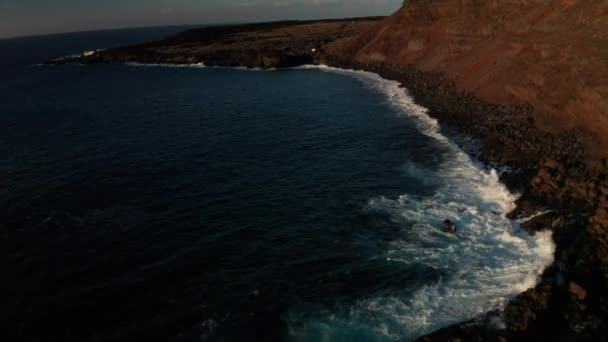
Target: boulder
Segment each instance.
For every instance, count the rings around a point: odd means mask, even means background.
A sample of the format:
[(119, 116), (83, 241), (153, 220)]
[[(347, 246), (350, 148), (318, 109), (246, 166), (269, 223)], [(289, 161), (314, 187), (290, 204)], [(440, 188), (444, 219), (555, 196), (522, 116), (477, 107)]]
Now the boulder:
[(447, 219), (443, 221), (442, 226), (444, 230), (451, 233), (455, 233), (456, 229), (456, 227), (454, 223), (451, 220)]
[(586, 290), (581, 286), (574, 282), (570, 282), (569, 285), (569, 290), (571, 294), (579, 300), (582, 301), (586, 299), (587, 294)]

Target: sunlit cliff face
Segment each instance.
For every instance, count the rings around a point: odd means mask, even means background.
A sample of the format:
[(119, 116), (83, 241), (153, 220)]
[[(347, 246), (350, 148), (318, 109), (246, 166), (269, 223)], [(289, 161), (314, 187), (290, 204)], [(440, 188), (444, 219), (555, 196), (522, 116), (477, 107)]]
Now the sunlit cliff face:
[(410, 64), (423, 71), (439, 72), (456, 83), (459, 88), (471, 92), (486, 101), (503, 104), (531, 104), (535, 109), (535, 119), (539, 128), (553, 133), (570, 129), (579, 129), (587, 133), (587, 148), (590, 157), (596, 158), (608, 155), (608, 88), (604, 86), (608, 68), (605, 58), (608, 53), (608, 6), (601, 2), (568, 0), (560, 1), (541, 0), (519, 1), (410, 0), (405, 2), (403, 7), (382, 23), (355, 38), (334, 44), (328, 49), (334, 53), (350, 56), (361, 62), (383, 62), (395, 64)]

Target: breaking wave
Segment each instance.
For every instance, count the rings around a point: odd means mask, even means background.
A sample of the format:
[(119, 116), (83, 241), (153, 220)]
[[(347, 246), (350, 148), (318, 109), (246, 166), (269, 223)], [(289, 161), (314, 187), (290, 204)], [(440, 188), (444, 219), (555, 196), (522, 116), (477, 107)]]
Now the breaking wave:
[[(386, 249), (374, 255), (367, 255), (371, 259), (381, 259), (396, 266), (419, 265), (442, 274), (438, 281), (412, 289), (405, 284), (403, 291), (375, 293), (356, 300), (340, 302), (330, 307), (312, 310), (292, 308), (286, 316), (290, 339), (305, 341), (330, 340), (410, 340), (449, 325), (471, 319), (482, 313), (502, 308), (506, 301), (536, 284), (539, 274), (552, 262), (555, 247), (550, 232), (541, 232), (532, 237), (520, 229), (518, 223), (506, 218), (506, 214), (514, 208), (516, 198), (500, 181), (496, 170), (484, 168), (441, 132), (438, 122), (429, 116), (426, 109), (416, 104), (398, 82), (386, 80), (373, 73), (338, 69), (324, 66), (302, 66), (356, 77), (372, 90), (385, 96), (389, 104), (405, 117), (411, 118), (422, 132), (442, 145), (450, 154), (434, 171), (407, 164), (404, 171), (422, 182), (433, 182), (439, 190), (427, 197), (404, 194), (396, 198), (387, 198), (380, 195), (370, 199), (363, 208), (364, 212), (383, 215), (402, 228), (400, 237), (389, 242)], [(456, 234), (445, 233), (440, 227), (446, 218), (452, 220), (457, 228)]]

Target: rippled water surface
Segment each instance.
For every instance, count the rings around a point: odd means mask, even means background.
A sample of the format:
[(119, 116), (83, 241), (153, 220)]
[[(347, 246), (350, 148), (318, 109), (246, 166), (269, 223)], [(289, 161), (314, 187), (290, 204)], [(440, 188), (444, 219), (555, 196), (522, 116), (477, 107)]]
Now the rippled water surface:
[[(443, 135), (438, 126), (397, 84), (372, 75), (318, 67), (266, 72), (208, 68), (123, 65), (33, 66), (34, 56), (51, 55), (60, 43), (70, 46), (71, 36), (57, 36), (35, 41), (0, 41), (0, 78), (0, 218), (3, 249), (8, 252), (2, 291), (9, 299), (0, 311), (4, 335), (17, 340), (95, 341), (118, 340), (254, 340), (341, 341), (408, 340), (499, 306), (504, 300), (534, 284), (538, 272), (551, 260), (553, 247), (547, 234), (529, 237), (503, 216), (512, 208), (514, 198), (497, 180), (496, 172), (480, 168), (463, 151)], [(99, 47), (91, 36), (61, 53), (74, 53), (69, 49)], [(441, 223), (446, 217), (456, 222), (457, 234), (443, 233)]]

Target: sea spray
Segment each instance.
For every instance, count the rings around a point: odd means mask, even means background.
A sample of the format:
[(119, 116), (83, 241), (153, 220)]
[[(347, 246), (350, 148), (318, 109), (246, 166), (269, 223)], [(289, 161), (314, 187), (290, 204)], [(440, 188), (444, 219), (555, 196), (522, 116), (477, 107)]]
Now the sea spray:
[[(343, 301), (325, 309), (305, 311), (294, 307), (287, 316), (290, 338), (297, 340), (346, 340), (356, 338), (371, 340), (410, 340), (443, 327), (467, 320), (494, 309), (501, 309), (506, 302), (517, 294), (535, 285), (539, 275), (552, 261), (555, 247), (549, 231), (531, 236), (519, 228), (518, 223), (507, 219), (506, 214), (515, 208), (516, 196), (510, 193), (500, 181), (495, 169), (486, 169), (440, 132), (439, 122), (429, 116), (426, 109), (416, 104), (398, 82), (382, 79), (379, 75), (367, 72), (337, 69), (325, 66), (304, 66), (310, 68), (356, 77), (370, 89), (384, 95), (389, 104), (401, 114), (414, 120), (419, 130), (443, 145), (451, 157), (443, 161), (435, 171), (406, 165), (403, 171), (423, 182), (439, 184), (438, 190), (431, 196), (411, 196), (405, 193), (397, 198), (386, 198), (381, 194), (369, 200), (362, 210), (387, 215), (392, 222), (403, 226), (403, 238), (391, 241), (380, 255), (369, 255), (368, 258), (384, 258), (387, 263), (421, 265), (445, 274), (437, 282), (421, 286), (413, 290), (404, 288), (402, 292), (378, 292), (354, 301)], [(447, 218), (455, 222), (458, 231), (455, 235), (441, 231), (441, 222)]]

